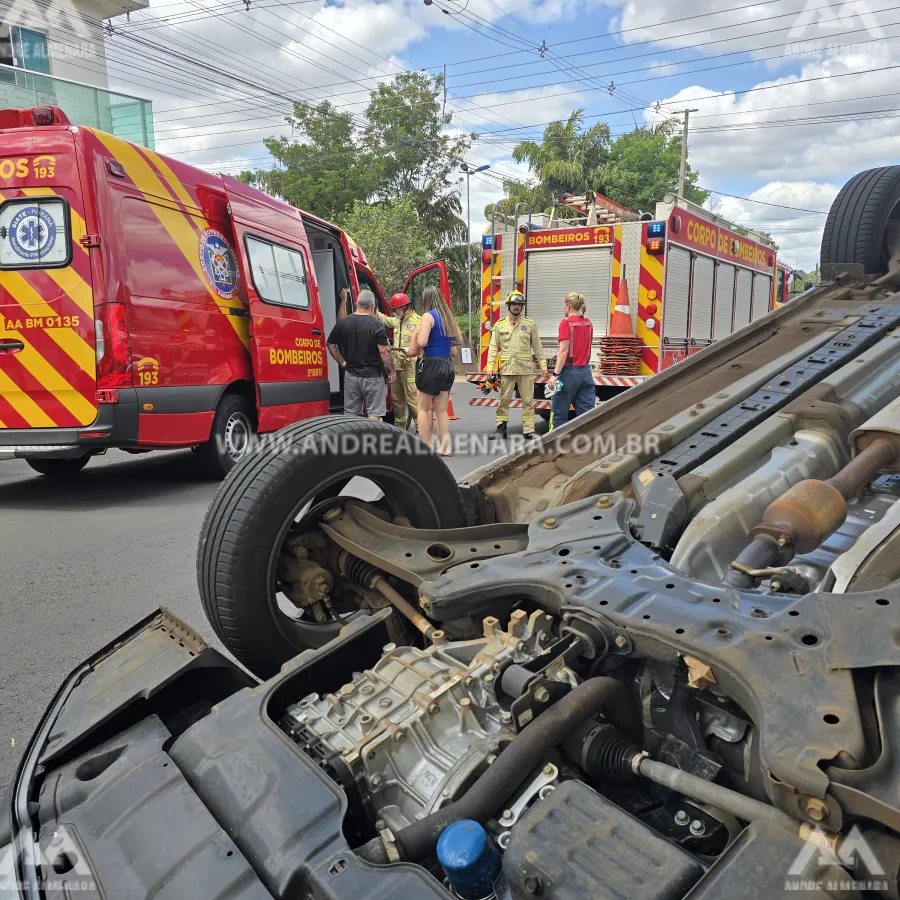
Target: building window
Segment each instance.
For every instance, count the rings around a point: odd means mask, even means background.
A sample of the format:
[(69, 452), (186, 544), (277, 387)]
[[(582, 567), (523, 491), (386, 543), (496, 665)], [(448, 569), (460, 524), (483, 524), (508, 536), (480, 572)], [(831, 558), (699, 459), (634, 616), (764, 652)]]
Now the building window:
[[(0, 64), (18, 69), (22, 69), (50, 75), (49, 53), (47, 36), (41, 32), (24, 27), (0, 23)], [(8, 82), (17, 80), (14, 72), (0, 72), (1, 79)]]

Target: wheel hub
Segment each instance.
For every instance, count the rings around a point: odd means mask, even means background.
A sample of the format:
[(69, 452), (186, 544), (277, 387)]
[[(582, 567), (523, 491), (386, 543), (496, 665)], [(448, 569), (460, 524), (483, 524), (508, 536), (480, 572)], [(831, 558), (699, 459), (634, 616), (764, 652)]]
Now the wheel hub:
[(235, 412), (229, 417), (225, 427), (225, 449), (230, 458), (235, 461), (242, 459), (248, 452), (253, 431), (251, 423), (245, 414), (241, 412)]

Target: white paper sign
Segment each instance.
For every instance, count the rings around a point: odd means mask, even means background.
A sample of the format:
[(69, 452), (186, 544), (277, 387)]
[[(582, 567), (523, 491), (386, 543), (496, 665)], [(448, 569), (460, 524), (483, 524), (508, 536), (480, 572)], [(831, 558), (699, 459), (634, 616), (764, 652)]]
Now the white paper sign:
[(465, 365), (470, 365), (472, 362), (472, 348), (468, 347), (461, 348), (461, 353), (462, 363)]

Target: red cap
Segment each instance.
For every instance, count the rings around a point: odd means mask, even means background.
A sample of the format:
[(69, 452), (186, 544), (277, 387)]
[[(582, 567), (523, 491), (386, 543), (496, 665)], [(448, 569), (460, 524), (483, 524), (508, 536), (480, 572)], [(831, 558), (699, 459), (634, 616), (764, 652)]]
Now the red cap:
[(394, 310), (401, 308), (411, 303), (410, 298), (404, 293), (398, 293), (393, 295), (390, 302), (391, 309)]

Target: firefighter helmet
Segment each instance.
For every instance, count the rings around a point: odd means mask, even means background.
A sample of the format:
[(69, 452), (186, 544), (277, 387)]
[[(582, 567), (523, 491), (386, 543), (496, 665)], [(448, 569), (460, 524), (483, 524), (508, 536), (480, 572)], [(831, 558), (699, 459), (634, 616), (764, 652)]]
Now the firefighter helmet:
[(398, 293), (393, 295), (390, 302), (391, 309), (396, 310), (401, 308), (410, 304), (410, 298), (404, 293)]
[(519, 303), (523, 305), (525, 304), (525, 299), (524, 295), (521, 291), (513, 290), (507, 296), (505, 302), (508, 307), (512, 303)]

